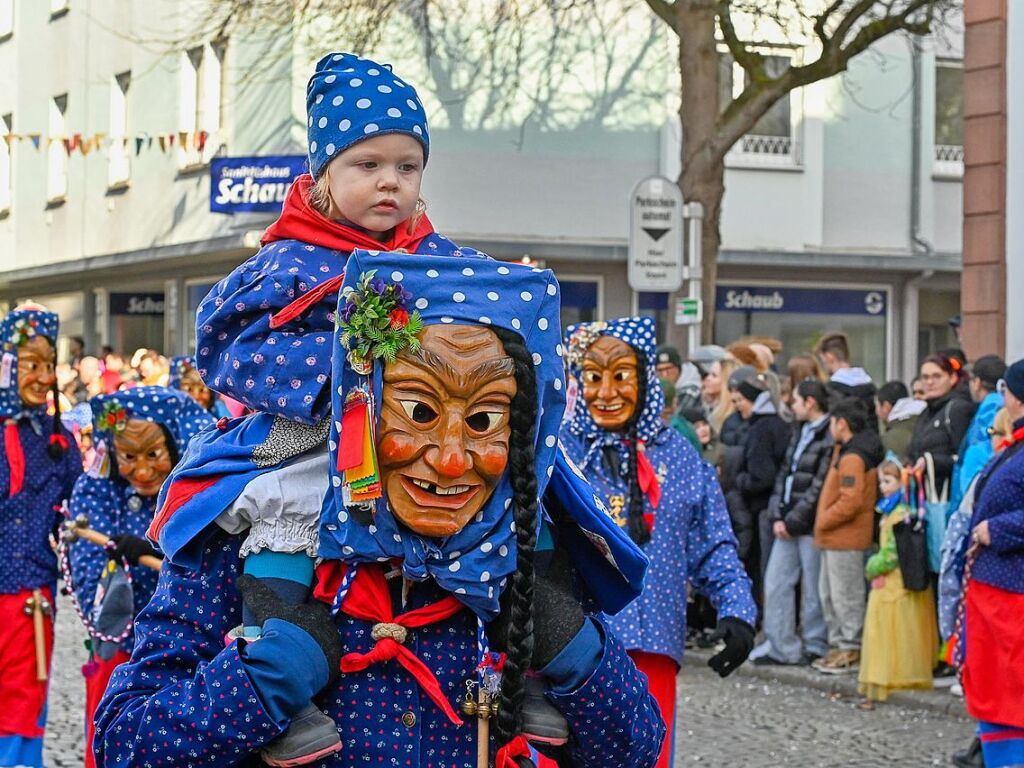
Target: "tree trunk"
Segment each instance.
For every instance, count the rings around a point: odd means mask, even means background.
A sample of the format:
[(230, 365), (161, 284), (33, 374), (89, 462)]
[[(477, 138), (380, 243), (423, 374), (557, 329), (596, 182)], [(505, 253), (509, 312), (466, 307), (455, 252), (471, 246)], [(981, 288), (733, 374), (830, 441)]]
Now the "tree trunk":
[(712, 146), (719, 110), (708, 108), (708, 104), (719, 104), (719, 69), (716, 42), (716, 15), (714, 3), (709, 0), (678, 0), (675, 4), (679, 34), (679, 67), (681, 91), (680, 118), (682, 127), (681, 170), (678, 182), (686, 202), (700, 202), (704, 208), (702, 241), (703, 301), (702, 343), (711, 343), (713, 335), (718, 253), (721, 241), (720, 230), (721, 205), (724, 195), (724, 162), (715, 158)]

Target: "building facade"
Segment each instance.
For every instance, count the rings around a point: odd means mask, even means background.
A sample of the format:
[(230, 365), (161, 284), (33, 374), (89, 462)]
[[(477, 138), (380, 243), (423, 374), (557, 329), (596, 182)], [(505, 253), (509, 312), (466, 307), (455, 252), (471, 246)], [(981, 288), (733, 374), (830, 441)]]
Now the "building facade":
[[(153, 24), (188, 23), (179, 0), (0, 0), (0, 113), (6, 125), (0, 173), (0, 303), (35, 298), (63, 312), (66, 334), (85, 336), (88, 348), (155, 346), (170, 354), (189, 349), (195, 308), (210, 285), (251, 254), (273, 213), (212, 213), (209, 161), (214, 158), (301, 155), (304, 145), (304, 87), (316, 55), (283, 38), (269, 44), (247, 39), (199, 40), (182, 52), (154, 42)], [(727, 167), (715, 341), (751, 334), (777, 335), (791, 354), (809, 347), (823, 330), (840, 329), (850, 334), (856, 356), (878, 378), (909, 375), (923, 353), (953, 342), (948, 320), (959, 311), (963, 158), (960, 37), (955, 30), (917, 45), (897, 37), (853, 61), (846, 74), (795, 92), (777, 106), (730, 154)], [(625, 33), (650, 42), (643, 84), (616, 98), (567, 82), (557, 84), (557, 99), (499, 110), (477, 89), (464, 100), (402, 46), (384, 47), (379, 55), (419, 87), (431, 113), (432, 148), (423, 192), (437, 228), (498, 258), (535, 261), (556, 270), (562, 284), (564, 323), (640, 312), (655, 315), (662, 330), (674, 321), (666, 293), (634, 293), (625, 280), (630, 192), (641, 179), (658, 174), (674, 179), (679, 173), (679, 132), (674, 103), (671, 44), (642, 18), (632, 18)], [(742, 71), (723, 56), (723, 89), (742, 89)], [(801, 55), (800, 48), (779, 44), (768, 51), (779, 68)]]

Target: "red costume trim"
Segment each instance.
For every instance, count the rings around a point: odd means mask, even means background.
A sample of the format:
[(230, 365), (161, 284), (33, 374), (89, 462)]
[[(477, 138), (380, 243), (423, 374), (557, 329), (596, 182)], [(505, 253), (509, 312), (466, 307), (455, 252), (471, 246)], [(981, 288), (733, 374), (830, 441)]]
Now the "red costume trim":
[(218, 475), (199, 479), (182, 478), (175, 481), (169, 486), (162, 508), (158, 510), (147, 532), (147, 537), (153, 541), (158, 541), (159, 535), (162, 529), (174, 512), (193, 497), (219, 481), (223, 477)]
[(655, 699), (668, 730), (662, 744), (656, 768), (671, 768), (673, 745), (676, 702), (676, 679), (679, 668), (675, 661), (669, 656), (634, 649), (627, 652), (636, 665), (637, 669), (647, 677), (649, 692)]
[[(32, 589), (26, 589), (17, 593), (0, 595), (0, 625), (4, 628), (0, 635), (0, 666), (3, 670), (0, 682), (0, 735), (15, 735), (27, 738), (41, 738), (44, 733), (45, 719), (44, 715), (49, 682), (37, 680), (33, 617), (24, 613), (27, 600), (32, 597)], [(45, 651), (48, 671), (51, 667), (53, 645), (53, 618), (46, 616), (43, 623)], [(49, 587), (41, 587), (42, 595), (53, 605), (53, 596)]]
[(1006, 591), (972, 579), (966, 594), (965, 628), (966, 652), (963, 673), (963, 684), (968, 712), (975, 719), (1017, 728), (1024, 727), (1024, 649), (1024, 595)]
[(520, 734), (513, 738), (510, 742), (499, 748), (496, 755), (495, 768), (518, 768), (518, 763), (512, 758), (519, 757), (531, 757), (531, 751), (528, 742), (524, 736)]
[(9, 497), (19, 494), (23, 487), (25, 468), (25, 460), (19, 434), (17, 421), (13, 419), (8, 419), (5, 424), (5, 434), (4, 439), (6, 456), (10, 470)]

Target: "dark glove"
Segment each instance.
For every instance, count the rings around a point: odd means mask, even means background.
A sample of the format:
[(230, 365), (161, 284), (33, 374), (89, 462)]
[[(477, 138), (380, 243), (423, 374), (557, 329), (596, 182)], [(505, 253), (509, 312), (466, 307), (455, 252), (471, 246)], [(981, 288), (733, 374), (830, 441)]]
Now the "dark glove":
[(738, 668), (748, 657), (754, 646), (755, 629), (742, 620), (732, 617), (726, 617), (719, 620), (715, 631), (710, 639), (714, 641), (724, 640), (725, 648), (714, 656), (708, 662), (708, 666), (717, 673), (720, 677), (725, 678)]
[(250, 575), (244, 574), (238, 577), (236, 584), (245, 604), (252, 613), (256, 623), (261, 626), (269, 619), (273, 618), (287, 622), (303, 630), (319, 645), (327, 663), (330, 675), (329, 684), (337, 680), (342, 650), (338, 630), (327, 606), (315, 599), (303, 604), (288, 603), (279, 598), (265, 583)]
[(534, 647), (532, 667), (538, 670), (550, 663), (574, 638), (582, 626), (585, 618), (582, 607), (573, 590), (571, 569), (568, 557), (564, 551), (556, 551), (546, 573), (536, 579), (534, 593)]
[(147, 539), (128, 534), (124, 534), (110, 538), (115, 546), (110, 552), (110, 557), (119, 562), (123, 559), (127, 560), (130, 565), (138, 565), (140, 557), (148, 555), (163, 559), (162, 556)]

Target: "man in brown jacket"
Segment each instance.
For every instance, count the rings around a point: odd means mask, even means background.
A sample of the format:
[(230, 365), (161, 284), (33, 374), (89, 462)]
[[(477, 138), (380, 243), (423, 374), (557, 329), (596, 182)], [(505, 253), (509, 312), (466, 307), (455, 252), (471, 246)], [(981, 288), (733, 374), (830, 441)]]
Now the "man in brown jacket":
[(815, 545), (822, 551), (819, 585), (819, 593), (828, 629), (830, 653), (813, 663), (814, 668), (825, 674), (845, 674), (858, 669), (866, 599), (864, 571), (865, 555), (872, 545), (875, 507), (877, 493), (876, 470), (884, 455), (879, 435), (869, 427), (870, 416), (866, 405), (859, 398), (847, 397), (835, 404), (830, 411), (830, 429), (835, 442), (831, 463), (819, 498), (814, 531)]

